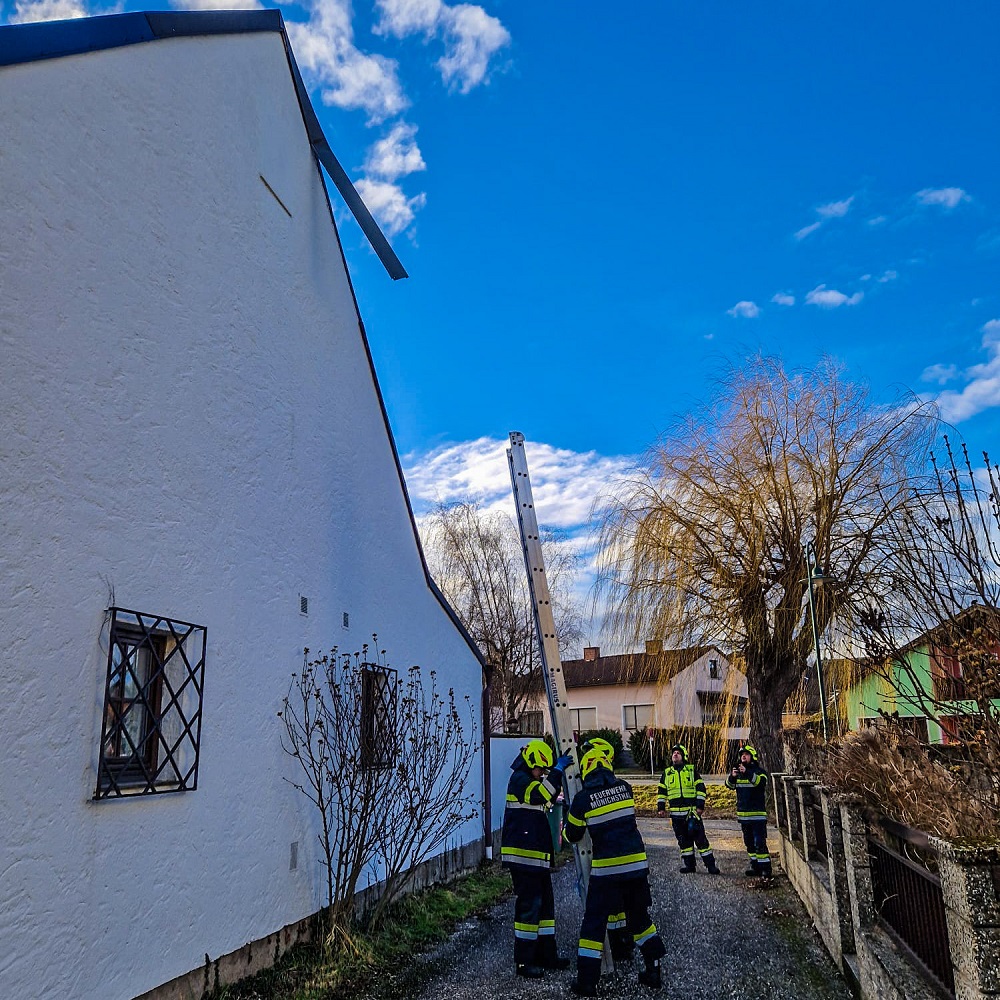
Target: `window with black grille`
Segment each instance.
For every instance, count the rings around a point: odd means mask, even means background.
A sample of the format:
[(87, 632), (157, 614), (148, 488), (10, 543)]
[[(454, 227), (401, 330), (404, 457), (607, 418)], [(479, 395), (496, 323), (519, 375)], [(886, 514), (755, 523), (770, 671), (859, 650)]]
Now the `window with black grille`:
[(361, 687), (361, 767), (380, 769), (394, 766), (397, 754), (396, 723), (397, 699), (397, 674), (395, 670), (375, 664), (362, 664)]
[(192, 790), (197, 787), (207, 631), (205, 627), (119, 608), (111, 608), (109, 644), (98, 779), (95, 799)]

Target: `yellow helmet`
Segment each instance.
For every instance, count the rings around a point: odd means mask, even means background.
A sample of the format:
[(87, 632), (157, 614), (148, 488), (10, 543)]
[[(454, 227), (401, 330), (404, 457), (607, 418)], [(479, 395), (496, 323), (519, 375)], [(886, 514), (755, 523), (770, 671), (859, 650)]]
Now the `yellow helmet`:
[(611, 766), (607, 757), (600, 749), (594, 748), (587, 751), (583, 756), (580, 762), (581, 773), (583, 778), (588, 777), (597, 767), (604, 767), (610, 770)]
[(546, 742), (540, 739), (533, 739), (521, 751), (522, 757), (529, 767), (551, 768), (553, 762), (553, 752)]
[(759, 761), (759, 755), (757, 749), (751, 744), (747, 743), (740, 747), (739, 754), (747, 753), (751, 758), (755, 762)]
[(606, 758), (609, 764), (613, 764), (614, 760), (615, 752), (613, 745), (608, 741), (600, 737), (591, 737), (586, 740), (583, 745), (585, 751), (594, 750), (599, 750)]

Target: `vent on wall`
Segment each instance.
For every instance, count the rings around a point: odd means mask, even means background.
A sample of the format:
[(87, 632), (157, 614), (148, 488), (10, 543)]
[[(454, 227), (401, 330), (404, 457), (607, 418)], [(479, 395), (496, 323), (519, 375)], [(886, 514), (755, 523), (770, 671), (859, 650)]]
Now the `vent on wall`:
[(303, 616), (308, 614), (308, 597), (300, 595), (300, 612)]
[(298, 855), (299, 841), (293, 841), (290, 845), (290, 855), (289, 870), (293, 871), (297, 870), (298, 864)]
[(343, 614), (342, 623), (344, 629), (349, 628), (349, 613), (345, 611)]

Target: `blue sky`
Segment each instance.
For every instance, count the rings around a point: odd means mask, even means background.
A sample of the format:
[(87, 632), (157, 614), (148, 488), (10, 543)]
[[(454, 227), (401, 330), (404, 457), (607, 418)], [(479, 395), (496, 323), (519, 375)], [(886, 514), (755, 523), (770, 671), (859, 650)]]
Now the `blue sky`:
[[(345, 210), (338, 217), (392, 424), (417, 506), (470, 493), (502, 506), (509, 504), (503, 448), (509, 429), (525, 432), (542, 520), (582, 535), (591, 499), (680, 414), (713, 395), (713, 377), (728, 363), (761, 349), (804, 365), (829, 352), (887, 401), (906, 388), (935, 398), (974, 448), (1000, 449), (1000, 131), (998, 127), (1000, 6), (993, 0), (948, 5), (926, 2), (637, 2), (609, 10), (603, 5), (487, 0), (481, 6), (428, 0), (318, 1), (283, 5), (295, 52), (332, 145), (389, 235), (411, 278), (392, 283)], [(90, 0), (3, 0), (4, 21), (121, 10)]]

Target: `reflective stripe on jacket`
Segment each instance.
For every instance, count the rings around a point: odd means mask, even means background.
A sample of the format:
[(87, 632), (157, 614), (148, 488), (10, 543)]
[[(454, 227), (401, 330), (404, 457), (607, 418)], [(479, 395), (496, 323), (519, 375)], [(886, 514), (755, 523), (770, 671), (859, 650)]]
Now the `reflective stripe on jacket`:
[(682, 817), (687, 815), (692, 808), (703, 809), (707, 795), (705, 783), (693, 764), (688, 763), (679, 768), (671, 764), (663, 772), (658, 786), (657, 809), (664, 809), (669, 801), (671, 816)]
[(501, 839), (501, 856), (503, 865), (530, 868), (551, 868), (553, 852), (552, 833), (546, 813), (550, 805), (560, 792), (563, 772), (553, 768), (544, 779), (535, 779), (520, 755), (513, 765), (513, 773), (508, 784), (505, 813)]
[(604, 767), (599, 767), (584, 780), (582, 790), (574, 797), (568, 812), (565, 836), (572, 842), (579, 841), (589, 828), (593, 846), (591, 878), (627, 875), (646, 871), (648, 864), (644, 845), (636, 823), (633, 795), (631, 786)]
[(737, 805), (736, 810), (738, 820), (743, 821), (767, 819), (766, 803), (767, 781), (768, 777), (767, 772), (760, 768), (754, 761), (745, 766), (747, 772), (734, 778), (730, 773), (725, 782), (728, 787), (736, 790)]

